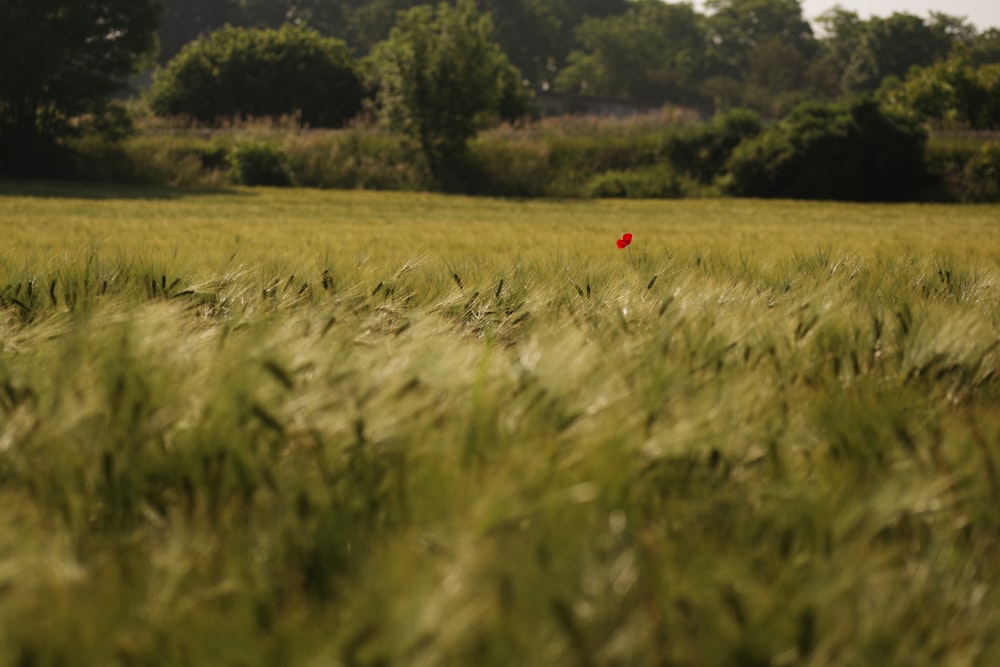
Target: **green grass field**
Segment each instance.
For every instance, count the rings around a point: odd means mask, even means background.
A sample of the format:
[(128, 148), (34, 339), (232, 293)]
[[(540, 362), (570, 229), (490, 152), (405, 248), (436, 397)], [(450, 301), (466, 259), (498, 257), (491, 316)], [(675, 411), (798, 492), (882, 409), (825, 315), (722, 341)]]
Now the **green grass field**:
[[(862, 205), (738, 200), (636, 201), (516, 201), (392, 193), (285, 190), (186, 191), (3, 183), (0, 200), (0, 665), (748, 665), (1000, 665), (1000, 206)], [(628, 250), (614, 247), (623, 232), (635, 234)]]

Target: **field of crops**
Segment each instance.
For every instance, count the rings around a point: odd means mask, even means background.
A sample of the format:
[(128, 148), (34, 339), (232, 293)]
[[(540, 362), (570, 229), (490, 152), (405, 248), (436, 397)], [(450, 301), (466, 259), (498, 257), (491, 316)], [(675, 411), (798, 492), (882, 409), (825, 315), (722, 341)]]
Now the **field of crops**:
[[(0, 183), (0, 665), (775, 665), (996, 665), (1000, 655), (1000, 206), (862, 205), (740, 200), (574, 201), (475, 199), (424, 194), (248, 189), (215, 192)], [(628, 231), (633, 243), (620, 251), (614, 242)]]

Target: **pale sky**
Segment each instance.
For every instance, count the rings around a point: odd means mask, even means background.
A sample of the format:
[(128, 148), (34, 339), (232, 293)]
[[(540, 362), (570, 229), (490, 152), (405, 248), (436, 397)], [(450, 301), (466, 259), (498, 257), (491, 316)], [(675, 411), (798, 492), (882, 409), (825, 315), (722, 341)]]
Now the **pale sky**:
[[(820, 29), (815, 21), (817, 17), (837, 4), (848, 10), (857, 12), (861, 18), (866, 19), (872, 16), (886, 17), (895, 12), (904, 12), (927, 18), (930, 11), (939, 11), (949, 15), (964, 17), (981, 32), (992, 27), (1000, 29), (1000, 0), (801, 0), (805, 17), (813, 26), (814, 30)], [(694, 6), (704, 12), (703, 0), (694, 0)]]
[(964, 17), (975, 26), (980, 32), (992, 27), (1000, 28), (1000, 0), (838, 0), (802, 0), (803, 14), (813, 25), (816, 17), (838, 4), (844, 8), (856, 12), (864, 19), (874, 16), (886, 17), (895, 12), (909, 13), (926, 18), (932, 10), (950, 15)]

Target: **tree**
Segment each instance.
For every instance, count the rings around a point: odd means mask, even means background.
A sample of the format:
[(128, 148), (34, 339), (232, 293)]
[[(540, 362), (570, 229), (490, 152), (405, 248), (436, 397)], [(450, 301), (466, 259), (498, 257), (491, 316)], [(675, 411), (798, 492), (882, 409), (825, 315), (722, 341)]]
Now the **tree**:
[(904, 200), (920, 197), (929, 183), (924, 156), (926, 134), (910, 119), (886, 113), (873, 100), (860, 98), (849, 102), (826, 106), (813, 103), (802, 106), (761, 134), (738, 144), (729, 161), (730, 192), (740, 196), (876, 201)]
[[(162, 65), (173, 57), (185, 44), (228, 23), (234, 26), (277, 29), (285, 23), (311, 27), (326, 35), (344, 40), (357, 55), (367, 55), (376, 44), (386, 39), (400, 12), (425, 3), (429, 0), (160, 0), (164, 6), (164, 22), (160, 31), (162, 51), (159, 61)], [(537, 87), (550, 83), (555, 71), (562, 67), (574, 43), (574, 30), (584, 19), (618, 15), (627, 11), (631, 0), (475, 0), (479, 11), (493, 15), (496, 40), (515, 66)]]
[(551, 75), (562, 67), (572, 49), (577, 45), (576, 30), (585, 20), (609, 18), (622, 15), (629, 11), (634, 0), (476, 0), (481, 10), (490, 12), (494, 20), (497, 40), (512, 60), (536, 85), (551, 79)]
[(1000, 28), (992, 28), (975, 36), (970, 43), (970, 55), (974, 65), (979, 65), (993, 63), (1000, 63)]
[(160, 47), (157, 61), (161, 66), (172, 59), (186, 44), (215, 30), (228, 23), (237, 22), (238, 15), (232, 0), (160, 0), (163, 7), (162, 18), (158, 32)]
[(577, 29), (577, 40), (582, 48), (571, 53), (568, 66), (559, 73), (556, 83), (559, 90), (661, 101), (690, 102), (696, 98), (697, 82), (705, 67), (705, 32), (701, 16), (688, 4), (669, 4), (656, 0), (637, 0), (626, 14), (600, 19), (587, 19)]
[(468, 141), (489, 121), (503, 114), (510, 117), (527, 111), (526, 98), (519, 73), (493, 39), (491, 17), (478, 13), (472, 0), (460, 0), (456, 5), (419, 6), (401, 14), (388, 39), (377, 45), (366, 63), (369, 81), (375, 89), (376, 108), (385, 124), (418, 140), (432, 174), (444, 185), (457, 174), (455, 169), (466, 155)]
[(743, 79), (749, 71), (752, 52), (768, 42), (779, 42), (794, 49), (804, 58), (811, 59), (819, 51), (809, 23), (803, 17), (800, 0), (707, 0), (706, 7), (713, 12), (707, 19), (708, 35), (715, 74)]
[(843, 91), (842, 84), (843, 74), (859, 46), (867, 25), (856, 12), (836, 6), (818, 17), (817, 21), (824, 36), (819, 40), (820, 52), (817, 59), (812, 62), (806, 75), (808, 87), (816, 97), (831, 100), (840, 97)]
[(915, 115), (919, 120), (931, 120), (940, 123), (956, 122), (975, 129), (988, 130), (1000, 128), (1000, 64), (985, 64), (975, 68), (972, 62), (969, 50), (960, 44), (948, 58), (926, 67), (912, 67), (903, 82), (885, 83), (878, 93), (886, 105), (898, 113)]
[(551, 80), (553, 70), (564, 61), (568, 50), (568, 45), (564, 43), (563, 23), (566, 18), (559, 15), (558, 9), (551, 0), (478, 0), (478, 5), (483, 12), (488, 12), (493, 18), (495, 39), (523, 76), (537, 86), (544, 85)]
[(17, 136), (57, 137), (69, 131), (71, 118), (85, 114), (103, 112), (113, 95), (128, 89), (127, 77), (136, 72), (154, 56), (156, 47), (156, 30), (159, 19), (159, 4), (154, 0), (104, 0), (100, 2), (63, 2), (56, 0), (0, 0), (0, 142)]
[(347, 46), (339, 39), (322, 37), (317, 31), (285, 24), (280, 30), (225, 27), (187, 46), (163, 69), (156, 73), (150, 95), (150, 107), (159, 115), (188, 115), (201, 122), (212, 123), (231, 117), (272, 116), (299, 113), (301, 122), (310, 126), (331, 127), (340, 126), (360, 110), (363, 96), (362, 84)]
[(873, 17), (866, 25), (845, 68), (842, 83), (843, 91), (850, 94), (864, 94), (871, 93), (878, 89), (884, 79), (891, 76), (903, 78), (911, 66), (926, 66), (946, 56), (956, 39), (955, 24), (942, 15), (936, 15), (934, 22), (929, 24), (917, 16), (904, 13), (895, 13), (887, 18)]

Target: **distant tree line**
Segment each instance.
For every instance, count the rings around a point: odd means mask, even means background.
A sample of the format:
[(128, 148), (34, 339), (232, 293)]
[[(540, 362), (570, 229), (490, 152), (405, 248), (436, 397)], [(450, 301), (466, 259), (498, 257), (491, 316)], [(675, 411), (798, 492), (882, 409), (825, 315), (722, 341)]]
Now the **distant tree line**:
[[(343, 40), (357, 57), (363, 57), (388, 36), (400, 13), (420, 5), (429, 4), (427, 0), (162, 0), (164, 10), (159, 35), (161, 47), (158, 61), (164, 65), (187, 43), (228, 23), (236, 27), (277, 28), (286, 23), (309, 26), (322, 34)], [(585, 20), (609, 17), (629, 12), (631, 0), (476, 0), (478, 11), (492, 15), (496, 40), (524, 77), (537, 84), (547, 79), (563, 64), (576, 43), (575, 31)]]
[[(704, 14), (687, 3), (671, 3), (660, 0), (476, 0), (478, 11), (492, 15), (496, 41), (526, 82), (536, 89), (637, 99), (657, 103), (690, 104), (713, 108), (750, 107), (770, 116), (780, 116), (804, 100), (830, 101), (860, 94), (873, 94), (889, 76), (902, 80), (912, 66), (925, 67), (946, 57), (956, 44), (966, 45), (975, 64), (1000, 62), (1000, 29), (985, 26), (982, 32), (961, 17), (932, 12), (927, 18), (905, 13), (862, 19), (857, 13), (834, 7), (818, 19), (819, 34), (803, 15), (800, 0), (708, 0)], [(242, 27), (277, 28), (286, 23), (309, 26), (325, 36), (341, 38), (356, 57), (363, 57), (388, 36), (401, 11), (423, 4), (426, 0), (163, 0), (164, 16), (160, 31), (160, 64), (165, 64), (187, 43), (227, 23)]]
[[(0, 173), (42, 171), (62, 161), (60, 137), (95, 130), (109, 136), (120, 134), (128, 119), (112, 99), (126, 90), (127, 77), (159, 61), (147, 100), (153, 112), (213, 124), (235, 117), (295, 115), (303, 125), (341, 127), (363, 109), (382, 125), (410, 136), (439, 186), (461, 188), (471, 172), (469, 142), (483, 126), (529, 116), (532, 89), (620, 97), (722, 110), (747, 108), (759, 117), (788, 118), (764, 132), (742, 114), (687, 144), (673, 146), (675, 166), (684, 164), (686, 151), (698, 158), (679, 171), (700, 182), (728, 182), (727, 191), (744, 194), (870, 198), (889, 193), (875, 177), (900, 170), (873, 154), (873, 146), (902, 164), (923, 151), (926, 124), (1000, 129), (1000, 30), (979, 31), (962, 18), (932, 12), (927, 19), (902, 13), (862, 20), (857, 14), (836, 7), (820, 17), (821, 37), (804, 18), (799, 0), (708, 0), (704, 15), (688, 4), (645, 0), (459, 0), (428, 5), (408, 0), (117, 0), (66, 5), (55, 0), (0, 0)], [(281, 171), (282, 161), (264, 148), (247, 153), (245, 163)], [(892, 198), (905, 198), (913, 174), (894, 186)], [(824, 163), (818, 188), (807, 169)]]

